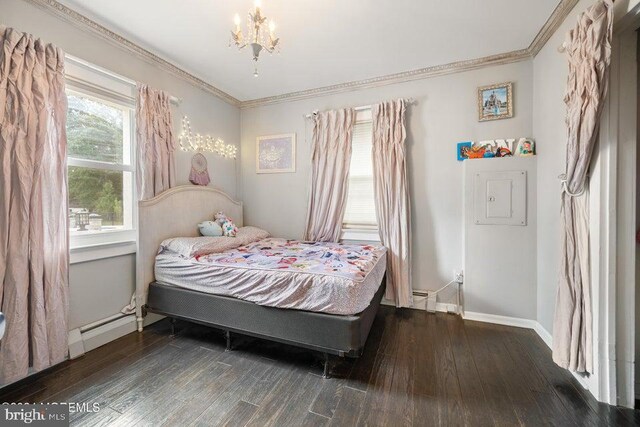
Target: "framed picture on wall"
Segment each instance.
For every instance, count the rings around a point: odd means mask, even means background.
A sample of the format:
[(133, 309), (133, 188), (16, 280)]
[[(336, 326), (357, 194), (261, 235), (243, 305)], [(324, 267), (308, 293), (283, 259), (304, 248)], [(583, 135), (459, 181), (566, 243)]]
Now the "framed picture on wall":
[(513, 117), (513, 85), (510, 81), (506, 83), (496, 84), (487, 86), (479, 87), (477, 96), (478, 98), (478, 105), (479, 121), (485, 121), (509, 118)]
[(469, 142), (459, 142), (457, 145), (457, 159), (458, 161), (462, 161), (469, 158), (469, 150), (470, 152), (472, 146), (472, 142), (468, 141)]
[(290, 173), (295, 172), (296, 162), (296, 136), (294, 132), (290, 134), (264, 136), (258, 137), (256, 143), (256, 173)]

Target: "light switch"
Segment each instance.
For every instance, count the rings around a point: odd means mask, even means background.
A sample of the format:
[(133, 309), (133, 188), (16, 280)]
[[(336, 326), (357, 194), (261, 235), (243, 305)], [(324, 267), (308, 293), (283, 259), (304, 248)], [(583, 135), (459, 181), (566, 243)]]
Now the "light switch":
[(474, 189), (473, 200), (474, 224), (479, 225), (514, 225), (523, 226), (527, 225), (526, 212), (527, 196), (526, 171), (484, 171), (474, 173)]
[(492, 180), (486, 180), (486, 218), (510, 218), (512, 215), (512, 181), (507, 179), (499, 180)]

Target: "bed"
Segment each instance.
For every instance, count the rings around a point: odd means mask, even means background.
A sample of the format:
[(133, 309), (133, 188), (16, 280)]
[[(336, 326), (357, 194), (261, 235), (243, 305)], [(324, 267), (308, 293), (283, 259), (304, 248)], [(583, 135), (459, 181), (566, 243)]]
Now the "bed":
[[(239, 227), (243, 226), (243, 205), (219, 190), (208, 187), (180, 186), (167, 191), (154, 198), (139, 203), (139, 246), (137, 264), (137, 321), (140, 332), (148, 312), (211, 326), (223, 330), (230, 348), (233, 333), (263, 338), (321, 352), (324, 356), (325, 376), (328, 376), (330, 356), (357, 357), (361, 354), (384, 292), (385, 255), (376, 247), (326, 247), (311, 243), (264, 237), (222, 252), (191, 254), (182, 253), (169, 243), (174, 237), (197, 237), (197, 223), (210, 219), (215, 212), (224, 211)], [(312, 253), (320, 257), (338, 254), (353, 265), (351, 271), (343, 272), (327, 267), (327, 261), (311, 263), (311, 258), (298, 257), (304, 261), (297, 268), (271, 264), (268, 255), (274, 254), (282, 260), (290, 259), (288, 250), (296, 254)], [(350, 251), (365, 251), (359, 259)]]

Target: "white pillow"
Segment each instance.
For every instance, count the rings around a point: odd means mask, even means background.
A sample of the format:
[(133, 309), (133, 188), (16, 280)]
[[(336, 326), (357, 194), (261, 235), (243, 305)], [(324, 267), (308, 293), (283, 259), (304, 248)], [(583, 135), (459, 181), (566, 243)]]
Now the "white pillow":
[(236, 237), (180, 237), (167, 239), (161, 243), (160, 252), (167, 250), (187, 258), (197, 256), (223, 252), (270, 237), (270, 233), (256, 227), (247, 226), (239, 229)]

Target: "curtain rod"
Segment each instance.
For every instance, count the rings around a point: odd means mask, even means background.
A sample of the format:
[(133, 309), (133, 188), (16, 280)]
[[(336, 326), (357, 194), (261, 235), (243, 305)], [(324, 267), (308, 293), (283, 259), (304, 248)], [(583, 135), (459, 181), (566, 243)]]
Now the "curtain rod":
[[(352, 108), (356, 111), (360, 111), (367, 110), (371, 109), (371, 105), (367, 105), (363, 106), (360, 106)], [(413, 98), (403, 98), (403, 99), (408, 105), (412, 105), (416, 103), (417, 101)], [(318, 111), (311, 113), (309, 113), (302, 116), (305, 118), (310, 118)]]

